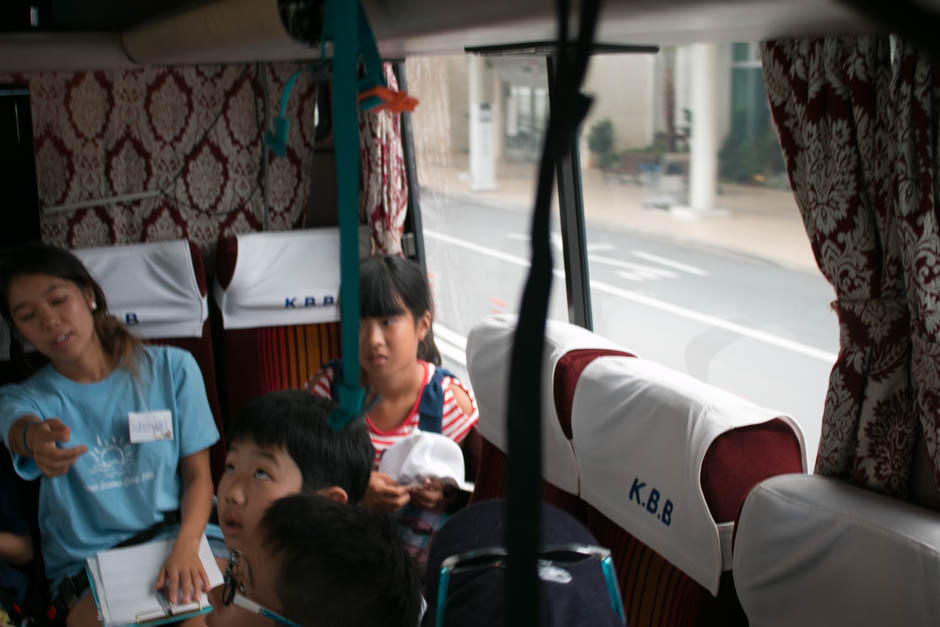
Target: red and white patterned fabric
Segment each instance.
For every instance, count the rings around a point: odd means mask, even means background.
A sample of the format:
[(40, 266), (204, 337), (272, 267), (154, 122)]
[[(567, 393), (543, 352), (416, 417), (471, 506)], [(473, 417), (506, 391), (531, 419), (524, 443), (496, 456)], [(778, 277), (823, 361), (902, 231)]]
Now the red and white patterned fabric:
[(940, 492), (940, 280), (940, 160), (940, 68), (935, 68), (929, 56), (907, 42), (895, 42), (892, 76), (895, 96), (891, 109), (895, 116), (898, 158), (885, 161), (895, 165), (896, 177), (895, 217), (897, 221), (911, 323), (912, 355), (912, 370), (915, 398), (915, 412), (920, 421), (928, 454), (933, 466), (935, 484)]
[(861, 36), (763, 43), (762, 56), (767, 90), (791, 182), (820, 269), (833, 286), (838, 299), (832, 304), (840, 319), (840, 354), (831, 374), (816, 465), (817, 473), (840, 477), (887, 494), (904, 497), (908, 492), (914, 445), (920, 426), (940, 486), (940, 346), (936, 343), (940, 325), (940, 282), (940, 233), (937, 189), (940, 173), (937, 162), (940, 79), (927, 58), (902, 41), (884, 36)]
[[(443, 392), (443, 408), (441, 434), (460, 444), (478, 421), (479, 415), (476, 399), (472, 391), (458, 379), (454, 377), (444, 376), (441, 382)], [(376, 469), (386, 450), (398, 442), (406, 438), (418, 429), (420, 418), (418, 408), (425, 387), (435, 374), (436, 365), (420, 360), (425, 369), (425, 375), (414, 405), (405, 420), (395, 429), (388, 431), (383, 431), (377, 428), (367, 415), (366, 423), (375, 452), (375, 463)], [(331, 399), (331, 387), (335, 376), (333, 368), (326, 366), (313, 376), (307, 384), (312, 394)], [(468, 415), (459, 407), (451, 388), (455, 385), (464, 391), (469, 397), (473, 410), (472, 414)]]
[[(218, 237), (263, 230), (263, 89), (258, 64), (151, 67), (127, 70), (0, 75), (1, 82), (25, 84), (30, 91), (40, 209), (161, 189), (158, 196), (40, 216), (43, 241), (71, 249), (129, 243), (190, 239), (209, 255)], [(373, 229), (373, 251), (397, 253), (408, 200), (398, 115), (362, 113), (360, 117), (363, 188), (361, 205)], [(302, 227), (306, 209), (317, 196), (312, 177), (316, 89), (308, 74), (300, 75), (291, 93), (286, 114), (291, 123), (285, 158), (269, 158), (268, 182), (271, 230), (287, 230)], [(270, 115), (278, 110), (282, 86), (304, 62), (266, 63)], [(395, 83), (390, 64), (384, 64), (391, 86)]]
[[(365, 213), (371, 232), (371, 255), (401, 254), (401, 241), (408, 204), (408, 193), (400, 126), (400, 114), (382, 111), (377, 113), (364, 112), (359, 115), (361, 160), (363, 188), (360, 198), (360, 207)], [(391, 64), (385, 63), (383, 68), (389, 89), (397, 90), (398, 86)]]

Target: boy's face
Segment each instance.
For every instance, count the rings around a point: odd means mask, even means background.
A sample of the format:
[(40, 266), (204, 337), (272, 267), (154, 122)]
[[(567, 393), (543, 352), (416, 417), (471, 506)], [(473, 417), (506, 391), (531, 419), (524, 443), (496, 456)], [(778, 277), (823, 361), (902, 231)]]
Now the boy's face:
[(302, 475), (297, 465), (285, 449), (278, 447), (260, 447), (251, 440), (242, 440), (232, 444), (226, 457), (225, 471), (220, 480), (217, 493), (219, 522), (229, 549), (238, 549), (254, 532), (267, 507), (279, 498), (300, 492), (303, 484)]

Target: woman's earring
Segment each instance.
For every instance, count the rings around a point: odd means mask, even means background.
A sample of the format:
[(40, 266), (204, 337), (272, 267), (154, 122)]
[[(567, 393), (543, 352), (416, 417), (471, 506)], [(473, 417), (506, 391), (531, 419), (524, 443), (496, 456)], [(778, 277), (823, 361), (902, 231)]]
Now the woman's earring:
[(90, 307), (92, 312), (98, 311), (97, 310), (97, 305), (96, 301), (92, 301), (91, 305)]

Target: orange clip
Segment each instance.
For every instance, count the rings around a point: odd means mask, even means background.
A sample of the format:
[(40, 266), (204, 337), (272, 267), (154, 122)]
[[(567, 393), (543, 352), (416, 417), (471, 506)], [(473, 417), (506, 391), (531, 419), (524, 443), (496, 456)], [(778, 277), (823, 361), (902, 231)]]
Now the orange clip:
[(361, 102), (370, 98), (378, 98), (382, 103), (370, 109), (370, 111), (375, 112), (386, 110), (395, 113), (400, 113), (404, 111), (413, 112), (419, 103), (418, 99), (408, 96), (407, 92), (399, 91), (395, 91), (383, 86), (376, 86), (359, 94), (357, 101)]

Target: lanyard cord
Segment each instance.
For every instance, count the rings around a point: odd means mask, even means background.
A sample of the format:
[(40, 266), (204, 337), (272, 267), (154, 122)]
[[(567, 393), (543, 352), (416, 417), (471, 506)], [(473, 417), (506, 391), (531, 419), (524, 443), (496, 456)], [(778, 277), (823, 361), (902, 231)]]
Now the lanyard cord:
[(555, 88), (551, 94), (548, 130), (541, 159), (531, 235), (531, 264), (523, 294), (517, 326), (513, 341), (509, 382), (508, 417), (508, 497), (506, 517), (506, 543), (509, 551), (507, 592), (509, 625), (542, 625), (536, 608), (540, 608), (537, 569), (537, 551), (541, 537), (540, 522), (542, 371), (545, 326), (552, 278), (552, 258), (549, 238), (551, 197), (556, 164), (573, 144), (580, 124), (587, 113), (591, 100), (580, 91), (586, 71), (599, 10), (599, 0), (586, 0), (582, 5), (580, 25), (574, 59), (568, 47), (568, 26), (569, 6), (567, 0), (557, 0), (559, 24)]

